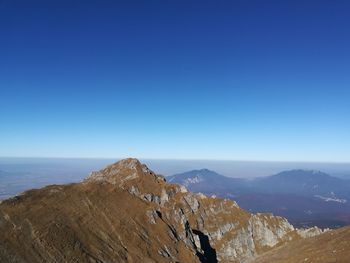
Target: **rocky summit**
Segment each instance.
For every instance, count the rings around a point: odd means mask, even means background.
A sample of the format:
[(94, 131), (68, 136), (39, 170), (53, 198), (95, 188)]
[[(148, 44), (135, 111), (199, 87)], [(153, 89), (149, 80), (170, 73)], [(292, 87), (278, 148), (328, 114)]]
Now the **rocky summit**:
[(0, 262), (34, 262), (128, 262), (133, 263), (166, 262), (250, 262), (257, 260), (264, 262), (262, 256), (285, 247), (321, 234), (323, 231), (317, 228), (303, 229), (295, 229), (286, 219), (268, 214), (252, 214), (240, 208), (234, 201), (188, 192), (185, 187), (167, 183), (164, 177), (156, 174), (135, 158), (122, 160), (88, 176), (83, 182), (69, 185), (53, 185), (40, 189), (30, 190), (18, 196), (3, 201), (0, 205)]

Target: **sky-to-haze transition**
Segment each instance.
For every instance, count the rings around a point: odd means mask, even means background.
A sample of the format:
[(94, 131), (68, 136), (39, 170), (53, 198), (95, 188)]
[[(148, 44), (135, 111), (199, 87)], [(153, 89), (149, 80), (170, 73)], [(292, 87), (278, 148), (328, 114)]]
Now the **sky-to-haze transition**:
[(338, 162), (350, 162), (350, 1), (344, 1), (181, 1), (32, 1), (0, 0), (0, 157), (119, 157), (132, 156), (143, 158), (207, 159)]

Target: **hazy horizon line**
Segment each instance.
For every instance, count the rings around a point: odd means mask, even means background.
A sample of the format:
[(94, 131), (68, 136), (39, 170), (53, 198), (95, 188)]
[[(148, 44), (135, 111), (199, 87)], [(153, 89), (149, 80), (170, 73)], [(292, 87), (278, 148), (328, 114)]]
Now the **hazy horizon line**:
[(240, 159), (218, 158), (172, 158), (150, 157), (136, 157), (132, 156), (122, 157), (73, 157), (51, 156), (45, 156), (47, 157), (39, 156), (0, 156), (0, 159), (63, 159), (61, 160), (68, 159), (74, 159), (78, 160), (79, 159), (83, 160), (83, 159), (106, 160), (119, 160), (129, 158), (135, 158), (141, 160), (148, 160), (171, 161), (211, 161), (234, 162), (240, 162), (263, 163), (313, 163), (318, 164), (316, 163), (329, 164), (350, 164), (350, 161), (332, 161), (298, 160), (268, 160)]

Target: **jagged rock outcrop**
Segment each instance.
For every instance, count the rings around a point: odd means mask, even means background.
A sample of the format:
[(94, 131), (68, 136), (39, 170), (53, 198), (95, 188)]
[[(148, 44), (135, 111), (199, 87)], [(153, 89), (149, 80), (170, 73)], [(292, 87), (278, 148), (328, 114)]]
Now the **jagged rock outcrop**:
[(29, 191), (20, 196), (6, 200), (0, 205), (0, 230), (3, 234), (0, 238), (0, 261), (11, 262), (179, 262), (246, 262), (265, 252), (294, 240), (319, 234), (320, 229), (306, 230), (296, 229), (283, 218), (267, 214), (251, 214), (238, 207), (234, 201), (190, 193), (182, 186), (167, 183), (163, 176), (159, 176), (135, 159), (125, 159), (107, 167), (100, 171), (94, 172), (81, 183), (62, 186), (50, 186), (42, 189)]

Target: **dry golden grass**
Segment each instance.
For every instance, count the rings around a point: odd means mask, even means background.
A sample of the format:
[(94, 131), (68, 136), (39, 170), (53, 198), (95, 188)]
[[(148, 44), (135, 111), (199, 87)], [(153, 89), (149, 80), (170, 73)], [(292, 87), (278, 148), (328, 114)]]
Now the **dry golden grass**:
[(255, 263), (299, 263), (303, 262), (322, 263), (350, 263), (350, 227), (345, 227), (340, 229), (327, 232), (315, 237), (294, 241), (282, 247), (273, 250), (261, 256), (253, 262)]

